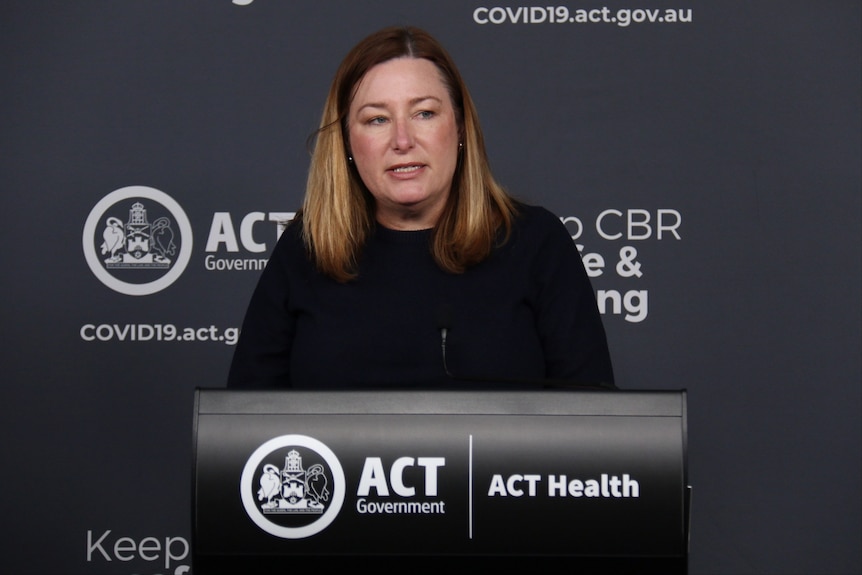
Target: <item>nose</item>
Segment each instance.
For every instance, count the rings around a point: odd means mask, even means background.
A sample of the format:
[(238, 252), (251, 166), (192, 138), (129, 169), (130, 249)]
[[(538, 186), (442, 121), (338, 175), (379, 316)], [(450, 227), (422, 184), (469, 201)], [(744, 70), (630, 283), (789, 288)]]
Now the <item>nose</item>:
[(392, 147), (398, 151), (405, 151), (411, 149), (414, 144), (414, 136), (412, 128), (408, 119), (399, 119), (393, 122)]

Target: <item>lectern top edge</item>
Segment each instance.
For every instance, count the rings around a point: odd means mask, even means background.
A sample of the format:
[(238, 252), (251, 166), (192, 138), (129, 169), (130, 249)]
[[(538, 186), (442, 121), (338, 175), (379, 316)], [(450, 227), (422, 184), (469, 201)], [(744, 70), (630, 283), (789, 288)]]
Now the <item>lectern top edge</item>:
[(413, 414), (482, 414), (642, 416), (657, 417), (684, 417), (686, 390), (612, 390), (527, 390), (523, 391), (473, 390), (389, 390), (325, 391), (281, 390), (277, 391), (249, 390), (241, 391), (216, 388), (197, 388), (196, 393), (196, 408), (199, 415), (234, 414)]

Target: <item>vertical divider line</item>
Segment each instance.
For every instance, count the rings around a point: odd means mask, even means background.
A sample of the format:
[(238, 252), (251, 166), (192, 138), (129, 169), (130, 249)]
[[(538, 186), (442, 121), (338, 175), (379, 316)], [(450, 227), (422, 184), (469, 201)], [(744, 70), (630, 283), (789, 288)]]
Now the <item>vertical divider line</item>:
[(469, 539), (472, 540), (473, 536), (473, 437), (471, 433), (469, 436), (468, 463), (468, 523)]

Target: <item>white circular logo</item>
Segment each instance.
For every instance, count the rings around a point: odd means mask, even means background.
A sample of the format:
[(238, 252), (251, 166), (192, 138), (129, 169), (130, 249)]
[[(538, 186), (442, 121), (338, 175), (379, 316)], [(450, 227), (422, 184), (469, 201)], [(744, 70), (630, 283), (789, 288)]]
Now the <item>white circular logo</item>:
[(193, 239), (190, 222), (180, 205), (164, 192), (145, 186), (129, 186), (111, 192), (94, 206), (85, 223), (83, 233), (83, 249), (86, 261), (94, 275), (109, 288), (127, 295), (140, 296), (153, 294), (170, 286), (183, 272), (191, 257)]
[(327, 527), (339, 513), (345, 498), (345, 476), (339, 460), (325, 444), (308, 436), (293, 434), (276, 437), (266, 442), (254, 451), (244, 467), (240, 482), (241, 499), (246, 512), (255, 524), (269, 534), (286, 539), (299, 539), (315, 535)]

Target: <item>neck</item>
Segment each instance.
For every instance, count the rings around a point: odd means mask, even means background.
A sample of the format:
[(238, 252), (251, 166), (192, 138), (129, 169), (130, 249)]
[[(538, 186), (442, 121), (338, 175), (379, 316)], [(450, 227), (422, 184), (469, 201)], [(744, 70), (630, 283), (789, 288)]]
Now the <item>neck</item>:
[(378, 208), (375, 214), (376, 221), (386, 228), (398, 231), (415, 231), (433, 228), (436, 224), (440, 215), (440, 210), (435, 210), (432, 214), (428, 210), (414, 209), (407, 207), (403, 207), (395, 210), (383, 210)]

